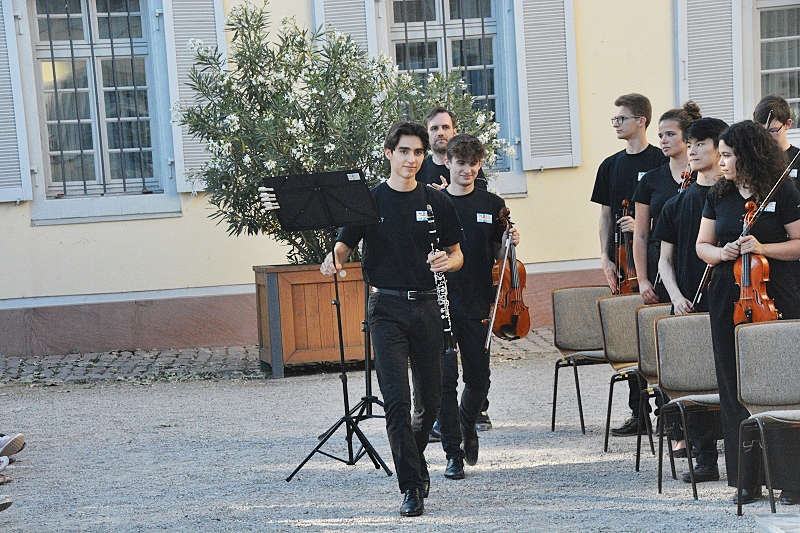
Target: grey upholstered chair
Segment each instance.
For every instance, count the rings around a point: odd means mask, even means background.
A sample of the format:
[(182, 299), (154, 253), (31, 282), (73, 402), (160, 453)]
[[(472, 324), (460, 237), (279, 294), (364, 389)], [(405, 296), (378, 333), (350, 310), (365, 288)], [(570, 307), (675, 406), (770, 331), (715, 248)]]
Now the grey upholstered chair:
[[(641, 384), (641, 379), (638, 372), (638, 352), (636, 326), (636, 309), (645, 303), (640, 294), (627, 294), (610, 296), (599, 299), (597, 303), (603, 337), (603, 346), (607, 361), (615, 371), (610, 380), (607, 414), (605, 430), (604, 451), (608, 451), (608, 444), (614, 383), (635, 379)], [(645, 417), (647, 413), (639, 413)]]
[(576, 287), (560, 288), (552, 291), (552, 303), (554, 323), (554, 345), (563, 355), (555, 362), (551, 431), (555, 430), (558, 378), (559, 368), (572, 367), (574, 375), (581, 429), (585, 435), (585, 429), (578, 373), (578, 366), (602, 364), (607, 363), (603, 349), (602, 333), (597, 308), (597, 299), (611, 295), (611, 290), (606, 286)]
[[(657, 385), (658, 380), (657, 357), (655, 342), (655, 322), (658, 318), (670, 315), (672, 306), (668, 303), (663, 303), (640, 306), (636, 310), (636, 323), (638, 354), (638, 368), (643, 381), (644, 387), (640, 396), (640, 412), (646, 412), (646, 406), (650, 399), (661, 395), (660, 390)], [(635, 471), (639, 471), (641, 452), (641, 431), (637, 436), (637, 449)], [(655, 454), (652, 443), (652, 434), (650, 438), (651, 452)], [(649, 416), (645, 419), (649, 422)]]
[[(667, 415), (676, 411), (680, 413), (682, 431), (688, 443), (690, 439), (686, 421), (688, 411), (719, 411), (719, 399), (709, 317), (708, 313), (692, 313), (694, 314), (658, 318), (655, 323), (655, 335), (658, 369), (658, 385), (662, 393), (672, 399), (660, 409), (659, 439), (658, 492), (662, 493), (662, 475), (664, 424)], [(687, 453), (688, 463), (694, 499), (698, 499), (691, 453)], [(670, 461), (673, 478), (677, 478), (671, 450), (671, 443), (668, 438)]]
[[(736, 328), (736, 338), (738, 389), (739, 400), (752, 415), (740, 424), (739, 440), (737, 492), (741, 502), (741, 486), (742, 452), (744, 436), (758, 429), (762, 452), (765, 477), (770, 499), (771, 513), (776, 512), (773, 492), (765, 425), (789, 425), (797, 430), (800, 426), (800, 367), (797, 360), (800, 355), (800, 320), (782, 320), (741, 325)], [(742, 508), (739, 502), (737, 514), (742, 515)]]

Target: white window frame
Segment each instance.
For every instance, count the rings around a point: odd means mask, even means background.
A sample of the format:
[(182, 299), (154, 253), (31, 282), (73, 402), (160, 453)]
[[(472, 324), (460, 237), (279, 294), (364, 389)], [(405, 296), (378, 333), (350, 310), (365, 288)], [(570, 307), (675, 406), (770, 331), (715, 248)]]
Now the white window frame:
[(31, 221), (34, 226), (181, 216), (181, 200), (175, 188), (172, 139), (170, 125), (166, 53), (163, 17), (163, 0), (143, 0), (142, 26), (152, 28), (148, 37), (149, 54), (148, 86), (153, 87), (149, 94), (150, 123), (154, 173), (163, 177), (161, 181), (164, 192), (157, 194), (87, 197), (47, 198), (45, 172), (49, 162), (44, 126), (43, 107), (39, 106), (38, 64), (34, 48), (37, 37), (32, 33), (37, 30), (32, 0), (14, 0), (14, 10), (17, 26), (18, 61), (23, 89), (24, 103), (33, 190), (31, 206)]
[[(514, 4), (513, 0), (492, 0), (494, 16), (490, 19), (493, 31), (492, 35), (494, 43), (493, 63), (494, 73), (494, 93), (496, 114), (501, 125), (500, 136), (507, 139), (515, 151), (515, 156), (506, 158), (509, 163), (509, 170), (499, 173), (496, 183), (497, 193), (506, 198), (527, 197), (527, 173), (523, 170), (521, 149), (520, 116), (517, 79), (518, 73), (517, 63)], [(376, 33), (376, 51), (394, 59), (394, 41), (405, 39), (404, 31), (393, 32), (392, 24), (393, 20), (392, 0), (375, 0)], [(409, 31), (409, 41), (422, 40), (424, 36), (423, 22), (408, 23)], [(442, 17), (440, 0), (435, 0), (437, 20), (428, 24), (441, 24)], [(460, 21), (457, 30), (452, 34), (448, 31), (446, 40), (461, 39)], [(444, 50), (439, 46), (439, 64), (442, 65)], [(466, 19), (468, 27), (476, 23)], [(468, 34), (466, 38), (475, 37), (480, 38), (480, 32), (477, 36)], [(448, 63), (452, 63), (452, 56), (448, 52)], [(449, 11), (449, 0), (446, 0), (446, 7)], [(442, 38), (437, 38), (441, 45)], [(485, 33), (490, 34), (487, 27)]]

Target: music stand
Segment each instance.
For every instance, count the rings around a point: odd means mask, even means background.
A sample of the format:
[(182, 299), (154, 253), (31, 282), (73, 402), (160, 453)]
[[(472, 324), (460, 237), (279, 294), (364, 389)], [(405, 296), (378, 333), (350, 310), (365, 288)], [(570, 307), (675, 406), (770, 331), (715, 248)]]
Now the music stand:
[[(304, 231), (330, 228), (335, 232), (338, 227), (350, 224), (373, 224), (379, 221), (375, 204), (361, 170), (351, 170), (266, 178), (262, 181), (262, 185), (273, 189), (279, 206), (277, 218), (284, 231)], [(366, 454), (370, 457), (376, 469), (383, 468), (389, 476), (393, 474), (358, 426), (359, 421), (371, 416), (371, 398), (365, 397), (352, 409), (349, 404), (341, 312), (338, 283), (338, 276), (334, 275), (335, 299), (331, 302), (336, 310), (344, 415), (319, 437), (319, 442), (305, 458), (286, 479), (288, 483), (316, 452), (349, 465), (353, 465)], [(346, 428), (347, 458), (342, 458), (321, 450), (323, 446), (343, 424)], [(361, 447), (356, 453), (353, 448), (353, 435), (359, 439)]]

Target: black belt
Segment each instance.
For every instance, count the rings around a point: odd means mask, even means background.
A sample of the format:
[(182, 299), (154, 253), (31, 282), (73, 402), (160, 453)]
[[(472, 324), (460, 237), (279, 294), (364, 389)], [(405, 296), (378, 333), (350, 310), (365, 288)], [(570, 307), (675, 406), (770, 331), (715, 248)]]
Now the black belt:
[(436, 290), (400, 290), (377, 288), (373, 287), (371, 290), (375, 293), (386, 294), (401, 297), (410, 301), (421, 300), (431, 300), (436, 299), (437, 295)]

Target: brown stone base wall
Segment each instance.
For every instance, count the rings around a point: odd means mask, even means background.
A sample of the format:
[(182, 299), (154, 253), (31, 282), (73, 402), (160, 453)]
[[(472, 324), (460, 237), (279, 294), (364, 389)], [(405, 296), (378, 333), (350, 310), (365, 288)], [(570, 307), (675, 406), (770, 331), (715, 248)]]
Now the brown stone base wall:
[[(23, 309), (0, 310), (0, 356), (33, 356), (82, 352), (210, 346), (252, 345), (258, 343), (258, 338), (255, 294), (208, 296), (29, 308)], [(603, 276), (600, 270), (528, 274), (524, 299), (532, 314), (532, 322), (535, 327), (552, 325), (551, 292), (554, 288), (570, 286), (603, 284)]]

